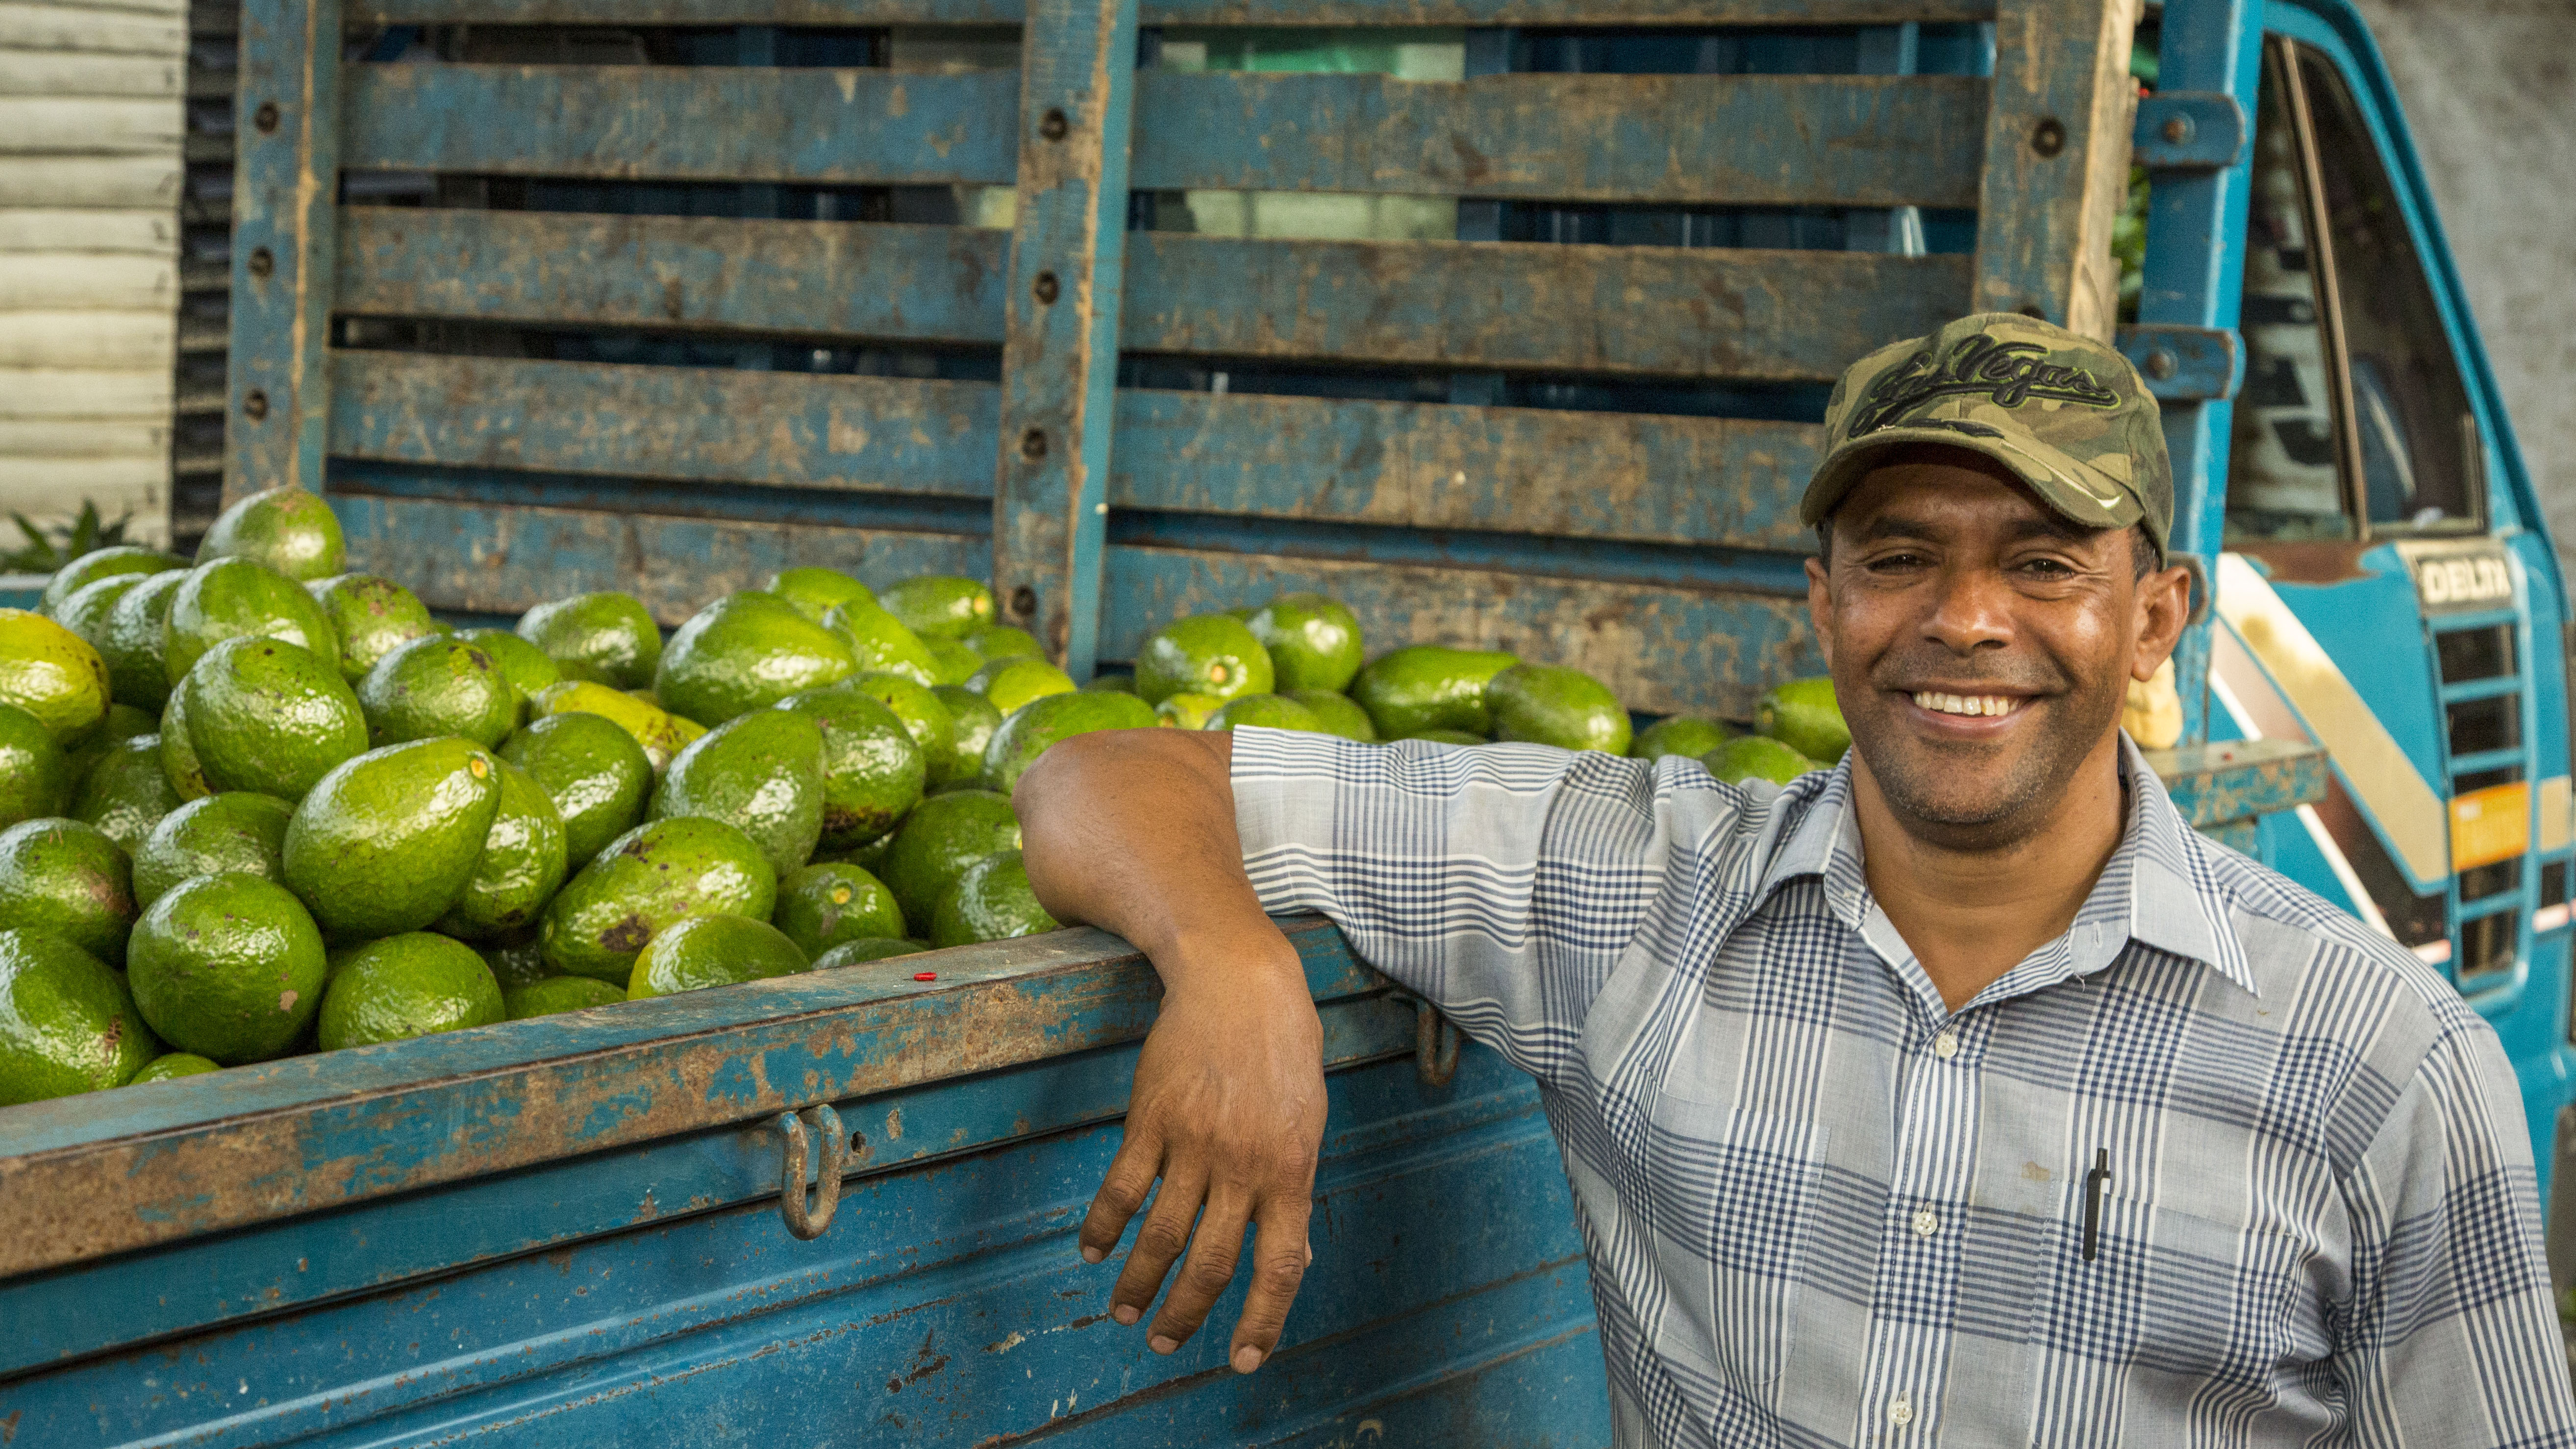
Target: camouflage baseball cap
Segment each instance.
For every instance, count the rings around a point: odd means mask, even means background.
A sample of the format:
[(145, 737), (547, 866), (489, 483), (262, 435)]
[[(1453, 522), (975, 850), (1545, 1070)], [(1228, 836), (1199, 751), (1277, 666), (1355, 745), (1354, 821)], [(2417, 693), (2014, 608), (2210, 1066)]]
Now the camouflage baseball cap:
[(2143, 522), (2161, 557), (2169, 536), (2175, 499), (2157, 404), (2126, 359), (2107, 345), (2043, 321), (2011, 313), (1980, 313), (1951, 322), (1932, 335), (1886, 346), (1856, 362), (1839, 380), (1826, 411), (1827, 455), (1804, 492), (1800, 516), (1810, 527), (1821, 523), (1885, 453), (1907, 444), (1938, 444), (1971, 450), (2001, 462), (2060, 514), (2089, 528), (2122, 528)]

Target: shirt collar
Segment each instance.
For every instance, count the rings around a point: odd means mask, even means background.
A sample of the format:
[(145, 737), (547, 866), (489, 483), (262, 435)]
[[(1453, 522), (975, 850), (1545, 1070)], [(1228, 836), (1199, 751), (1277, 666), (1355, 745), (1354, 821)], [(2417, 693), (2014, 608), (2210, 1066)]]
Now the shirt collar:
[[(2228, 925), (2225, 901), (2196, 861), (2198, 842), (2185, 840), (2189, 830), (2157, 775), (2124, 731), (2120, 737), (2120, 762), (2128, 783), (2128, 816), (2123, 838), (2076, 918), (2076, 928), (2125, 926), (2125, 938), (2206, 965), (2250, 995), (2260, 996), (2242, 946)], [(1797, 810), (1761, 879), (1754, 903), (1758, 906), (1789, 880), (1813, 875), (1823, 880), (1828, 908), (1847, 926), (1859, 930), (1866, 890), (1848, 756), (1816, 786), (1785, 790), (1776, 808)], [(2082, 950), (2074, 974), (2089, 974), (2117, 960), (2118, 950)]]

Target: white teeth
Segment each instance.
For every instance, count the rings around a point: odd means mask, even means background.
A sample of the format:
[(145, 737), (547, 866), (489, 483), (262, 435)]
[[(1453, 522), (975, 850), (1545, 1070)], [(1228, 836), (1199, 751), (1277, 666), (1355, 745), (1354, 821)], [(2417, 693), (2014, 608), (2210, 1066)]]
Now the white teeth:
[(1922, 691), (1912, 696), (1918, 706), (1929, 711), (1970, 716), (2000, 717), (2012, 713), (2021, 702), (2015, 697), (1984, 695), (1963, 695), (1933, 691)]

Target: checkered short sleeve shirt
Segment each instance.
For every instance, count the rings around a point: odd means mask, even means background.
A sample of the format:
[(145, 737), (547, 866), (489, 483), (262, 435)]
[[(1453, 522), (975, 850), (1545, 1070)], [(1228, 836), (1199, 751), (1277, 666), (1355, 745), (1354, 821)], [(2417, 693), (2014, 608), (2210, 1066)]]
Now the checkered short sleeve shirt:
[[(2185, 828), (2155, 776), (2123, 741), (2131, 812), (2124, 839), (2072, 926), (1953, 1013), (1870, 897), (1860, 866), (1847, 766), (1780, 790), (1723, 786), (1689, 760), (1638, 761), (1531, 746), (1364, 746), (1312, 735), (1238, 729), (1232, 774), (1246, 866), (1267, 909), (1329, 915), (1364, 957), (1537, 1079), (1570, 1178), (1588, 1254), (1620, 1445), (2576, 1446), (2576, 1414), (2538, 1236), (2534, 1171), (2514, 1077), (2491, 1031), (2439, 975), (2312, 895)], [(2088, 1169), (2103, 1163), (2093, 1258), (2083, 1256)]]

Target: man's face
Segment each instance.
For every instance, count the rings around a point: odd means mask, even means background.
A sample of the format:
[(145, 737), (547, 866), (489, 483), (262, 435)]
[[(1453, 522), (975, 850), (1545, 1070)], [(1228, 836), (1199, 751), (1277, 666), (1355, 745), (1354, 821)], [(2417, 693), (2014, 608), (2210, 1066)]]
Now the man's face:
[(1830, 569), (1809, 562), (1810, 607), (1861, 765), (1908, 830), (1959, 848), (1992, 848), (2042, 829), (2081, 761), (2106, 744), (2120, 714), (2129, 680), (2149, 678), (2177, 640), (2187, 607), (2187, 575), (2178, 568), (2136, 577), (2131, 530), (2089, 531), (2055, 513), (2001, 467), (1971, 453), (1935, 448), (1903, 453), (1863, 478), (1834, 515)]

